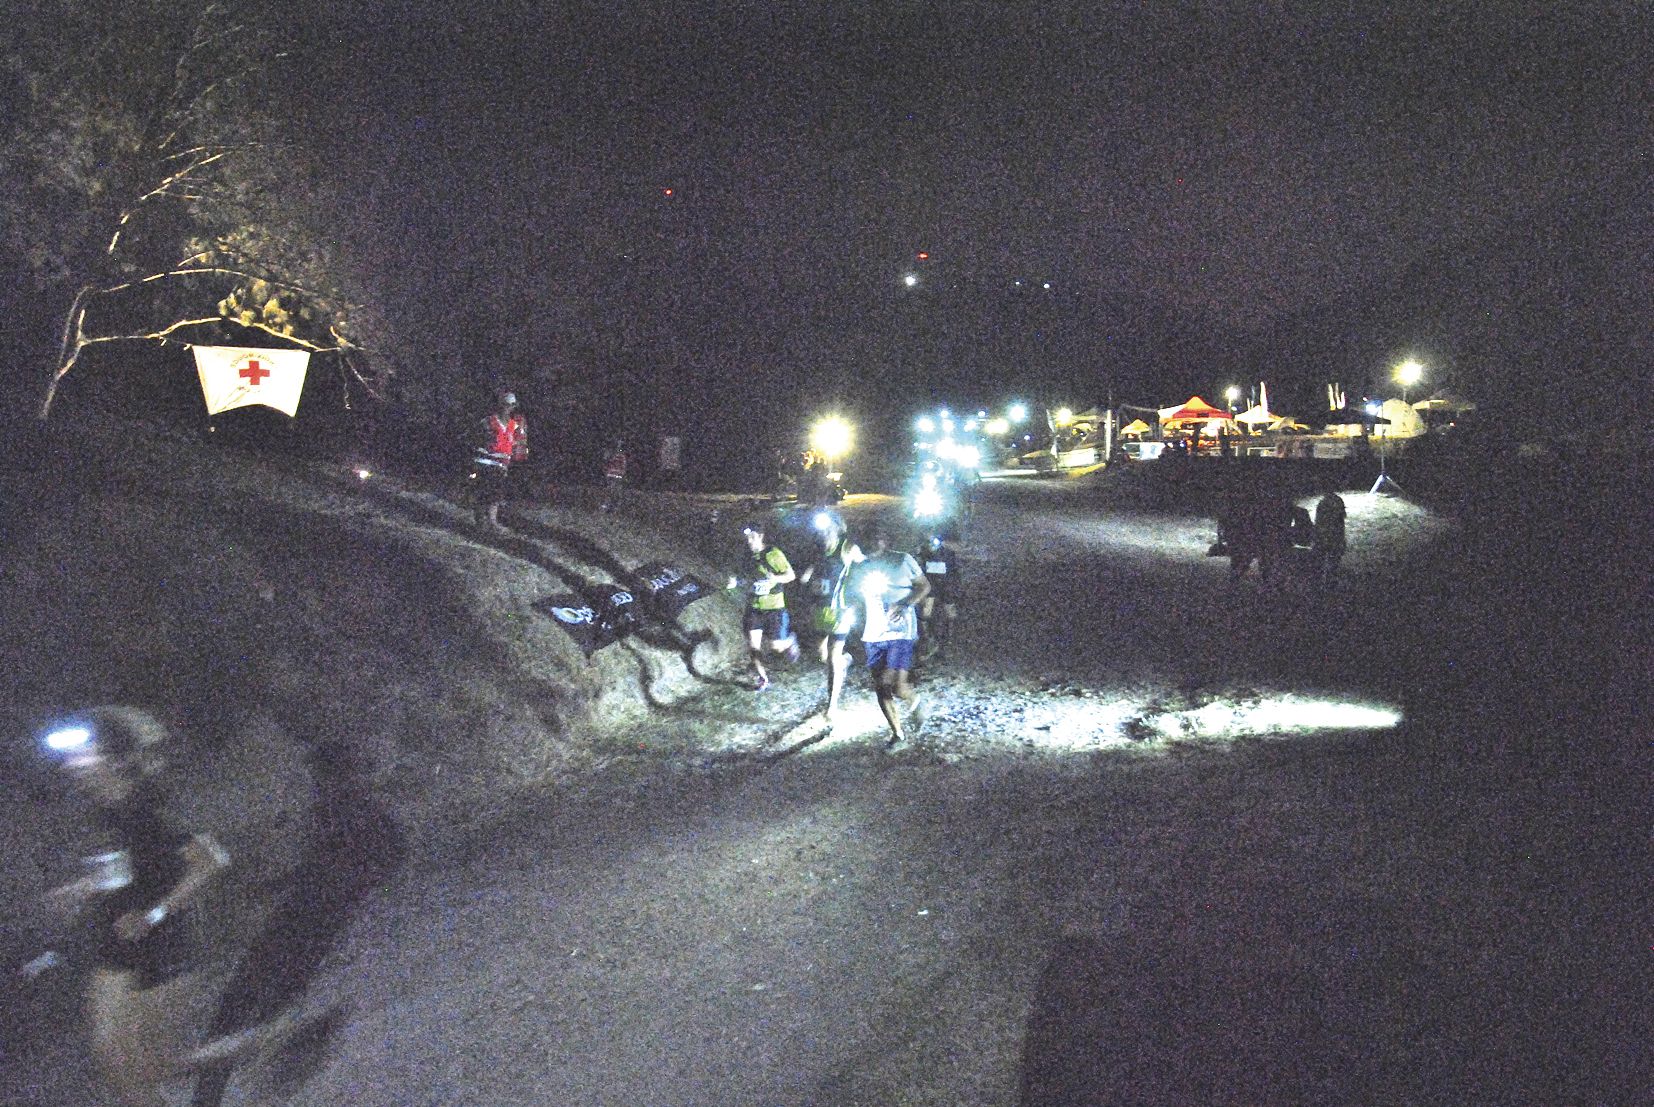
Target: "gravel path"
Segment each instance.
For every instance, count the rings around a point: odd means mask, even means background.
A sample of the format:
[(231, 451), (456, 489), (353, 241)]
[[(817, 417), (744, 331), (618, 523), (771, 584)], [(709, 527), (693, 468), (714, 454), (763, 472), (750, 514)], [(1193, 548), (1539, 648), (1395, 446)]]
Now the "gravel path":
[[(346, 997), (352, 1008), (292, 1104), (971, 1105), (1072, 1102), (1613, 1102), (1646, 1077), (1620, 1022), (1634, 1012), (1624, 981), (1643, 952), (1617, 940), (1638, 896), (1613, 838), (1639, 825), (1626, 778), (1557, 744), (1544, 757), (1478, 756), (1509, 716), (1444, 711), (1459, 633), (1394, 596), (1459, 538), (1445, 519), (1403, 500), (1351, 493), (1349, 581), (1329, 599), (1300, 586), (1227, 585), (1203, 518), (1113, 504), (1099, 482), (988, 485), (967, 539), (971, 590), (955, 659), (925, 682), (937, 708), (920, 743), (886, 754), (865, 689), (859, 719), (830, 736), (802, 723), (821, 695), (813, 671), (789, 673), (763, 698), (729, 688), (634, 735), (610, 777), (520, 820), (461, 863), (405, 871), (365, 908), (316, 993)], [(271, 1087), (247, 1077), (226, 1102), (263, 1102)], [(853, 519), (889, 505), (865, 500), (848, 506)]]

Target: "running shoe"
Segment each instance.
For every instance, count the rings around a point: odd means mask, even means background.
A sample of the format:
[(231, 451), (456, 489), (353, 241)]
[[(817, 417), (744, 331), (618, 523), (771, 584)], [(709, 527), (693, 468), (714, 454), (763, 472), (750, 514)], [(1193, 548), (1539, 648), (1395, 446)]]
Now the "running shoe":
[(911, 735), (916, 737), (924, 727), (928, 711), (928, 703), (924, 696), (918, 696), (906, 716), (906, 729)]

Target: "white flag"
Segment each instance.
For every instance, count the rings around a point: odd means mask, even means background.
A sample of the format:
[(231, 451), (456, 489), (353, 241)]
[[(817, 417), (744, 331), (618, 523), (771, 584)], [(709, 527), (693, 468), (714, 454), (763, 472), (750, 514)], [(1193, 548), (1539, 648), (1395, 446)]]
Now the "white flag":
[(309, 351), (207, 346), (193, 346), (208, 416), (244, 406), (262, 405), (272, 407), (292, 417), (296, 415), (310, 356)]

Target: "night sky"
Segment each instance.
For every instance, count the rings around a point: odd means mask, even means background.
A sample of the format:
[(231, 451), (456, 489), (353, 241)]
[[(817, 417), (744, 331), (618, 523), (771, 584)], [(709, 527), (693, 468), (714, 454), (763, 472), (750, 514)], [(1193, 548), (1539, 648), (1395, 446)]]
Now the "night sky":
[[(471, 376), (581, 373), (582, 359), (616, 363), (610, 405), (632, 418), (668, 397), (685, 419), (772, 412), (793, 422), (828, 404), (868, 414), (934, 402), (993, 404), (1022, 391), (1046, 398), (1167, 403), (1267, 376), (1273, 394), (1303, 402), (1335, 374), (1358, 388), (1383, 380), (1387, 359), (1410, 350), (1409, 325), (1443, 374), (1459, 360), (1449, 323), (1418, 324), (1418, 304), (1467, 295), (1465, 270), (1440, 259), (1478, 251), (1520, 270), (1531, 223), (1647, 203), (1654, 69), (1647, 4), (1465, 5), (1427, 16), (1420, 5), (667, 4), (569, 5), (388, 3), (333, 6), (311, 26), (301, 102), (330, 134), (364, 201), (355, 217), (378, 229), (405, 326), (419, 333), (432, 358)], [(1269, 365), (1270, 354), (1347, 315), (1345, 365)], [(1403, 319), (1382, 318), (1398, 284), (1414, 288)], [(1451, 272), (1453, 283), (1418, 293), (1417, 274)]]

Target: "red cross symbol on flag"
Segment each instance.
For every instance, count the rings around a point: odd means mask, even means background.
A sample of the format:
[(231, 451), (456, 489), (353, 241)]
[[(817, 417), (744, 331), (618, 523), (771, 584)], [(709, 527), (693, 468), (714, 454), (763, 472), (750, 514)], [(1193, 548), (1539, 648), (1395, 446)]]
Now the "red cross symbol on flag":
[(259, 385), (263, 378), (270, 375), (270, 370), (261, 367), (258, 359), (253, 359), (248, 362), (247, 366), (241, 369), (238, 375), (242, 378), (248, 380), (251, 385), (255, 387)]

